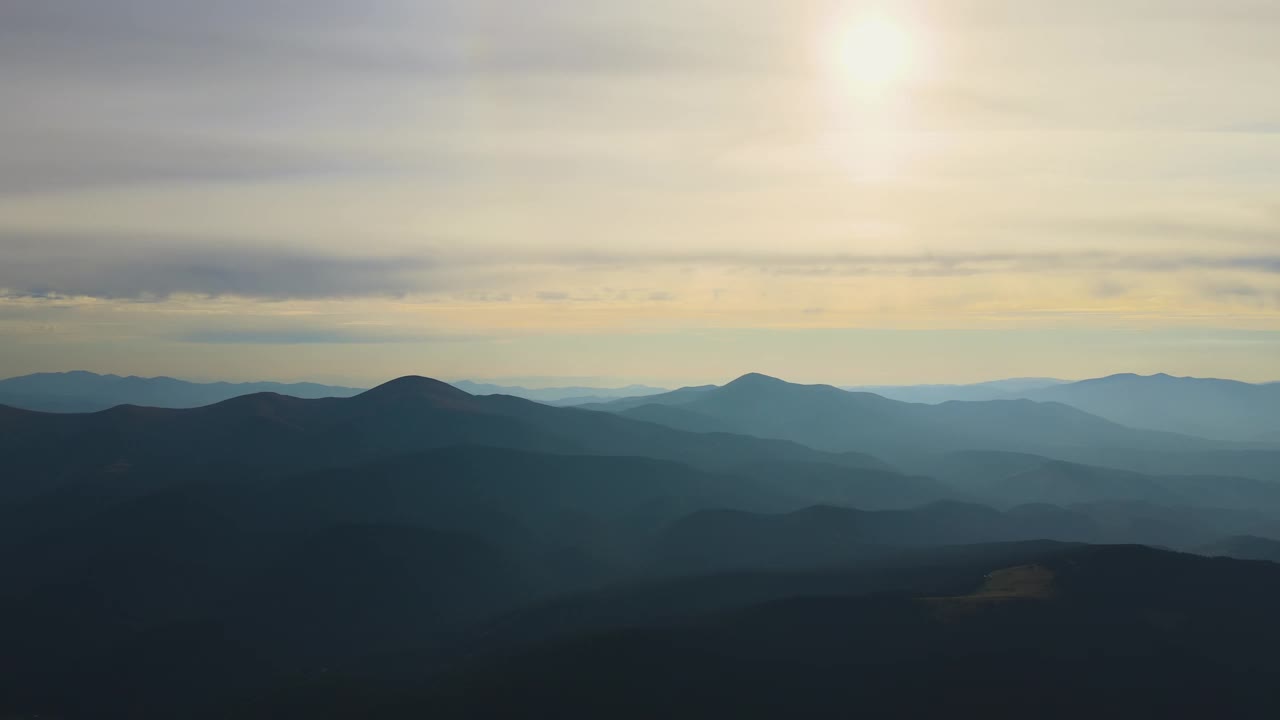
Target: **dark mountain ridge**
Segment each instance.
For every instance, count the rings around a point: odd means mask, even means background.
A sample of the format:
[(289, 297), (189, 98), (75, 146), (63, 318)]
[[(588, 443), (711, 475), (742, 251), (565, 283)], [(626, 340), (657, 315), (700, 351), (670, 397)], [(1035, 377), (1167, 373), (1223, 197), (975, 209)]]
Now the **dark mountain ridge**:
[(884, 468), (882, 461), (854, 453), (822, 453), (795, 443), (727, 434), (694, 434), (611, 415), (570, 408), (556, 408), (509, 396), (473, 396), (445, 383), (422, 377), (400, 378), (350, 398), (302, 399), (272, 394), (247, 395), (196, 409), (163, 409), (122, 406), (93, 414), (50, 414), (0, 410), (0, 451), (8, 457), (13, 472), (0, 497), (20, 496), (94, 478), (164, 476), (175, 482), (180, 471), (198, 474), (192, 467), (232, 463), (269, 472), (291, 472), (348, 465), (434, 448), (468, 444), (567, 454), (630, 455), (667, 459), (716, 470), (757, 460), (813, 462), (852, 468)]

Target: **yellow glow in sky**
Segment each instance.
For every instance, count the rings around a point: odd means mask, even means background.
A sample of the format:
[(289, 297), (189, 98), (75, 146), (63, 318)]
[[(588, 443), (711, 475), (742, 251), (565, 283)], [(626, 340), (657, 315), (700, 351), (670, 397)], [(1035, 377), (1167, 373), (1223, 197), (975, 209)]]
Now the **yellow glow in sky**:
[(842, 71), (858, 91), (868, 94), (879, 95), (889, 90), (906, 77), (911, 69), (916, 50), (912, 34), (901, 24), (891, 19), (882, 17), (873, 17), (857, 21), (844, 30), (838, 40), (837, 56)]
[(1275, 0), (653, 0), (641, 4), (604, 0), (473, 0), (274, 3), (265, 15), (256, 0), (180, 3), (158, 0), (0, 2), (0, 88), (0, 376), (68, 369), (222, 379), (321, 379), (362, 386), (407, 373), (476, 378), (609, 375), (670, 386), (707, 383), (755, 370), (800, 381), (864, 384), (970, 381), (1022, 375), (1093, 376), (1125, 371), (1275, 380), (1280, 361), (1280, 53), (1280, 3)]

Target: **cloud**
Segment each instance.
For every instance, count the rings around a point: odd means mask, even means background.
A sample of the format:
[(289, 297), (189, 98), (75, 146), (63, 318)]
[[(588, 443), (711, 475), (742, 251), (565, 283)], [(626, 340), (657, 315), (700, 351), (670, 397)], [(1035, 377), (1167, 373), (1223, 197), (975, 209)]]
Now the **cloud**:
[(444, 286), (443, 280), (433, 272), (433, 262), (423, 257), (346, 256), (280, 248), (254, 248), (243, 242), (206, 242), (157, 245), (116, 239), (44, 238), (0, 238), (0, 290), (9, 295), (34, 297), (77, 296), (110, 299), (153, 300), (182, 294), (283, 299), (377, 296), (400, 296)]
[(1091, 293), (1095, 298), (1108, 299), (1122, 297), (1128, 294), (1131, 290), (1130, 286), (1110, 280), (1103, 279), (1096, 282), (1091, 289)]
[(1280, 307), (1280, 289), (1272, 288), (1262, 288), (1251, 284), (1235, 283), (1217, 283), (1208, 285), (1203, 288), (1203, 294), (1210, 299), (1233, 302), (1259, 308)]
[[(560, 282), (589, 273), (696, 268), (756, 272), (769, 276), (930, 278), (934, 277), (1076, 275), (1131, 273), (1172, 274), (1187, 271), (1280, 274), (1280, 254), (1247, 254), (1125, 253), (1108, 251), (861, 254), (848, 253), (711, 251), (605, 251), (490, 249), (483, 251), (436, 246), (429, 251), (394, 255), (340, 254), (335, 251), (254, 245), (242, 240), (186, 239), (180, 240), (0, 235), (0, 294), (19, 297), (84, 297), (131, 300), (161, 300), (175, 295), (230, 296), (271, 300), (448, 295), (467, 302), (507, 302), (523, 287), (551, 279)], [(590, 301), (599, 297), (581, 289), (527, 291), (543, 302)], [(1098, 297), (1114, 297), (1122, 278), (1095, 287)], [(677, 296), (669, 291), (646, 291), (645, 297), (654, 302), (673, 302)]]
[(1236, 270), (1280, 274), (1280, 255), (1262, 254), (1222, 255), (1151, 252), (1144, 254), (1089, 250), (1073, 252), (1002, 252), (873, 254), (796, 252), (782, 253), (731, 251), (649, 252), (550, 251), (536, 255), (502, 254), (508, 262), (553, 263), (574, 267), (708, 266), (750, 268), (783, 275), (814, 275), (958, 276), (1003, 273), (1042, 273), (1108, 270), (1161, 273), (1189, 270)]
[(0, 193), (20, 193), (154, 184), (276, 181), (289, 178), (326, 176), (362, 169), (367, 172), (377, 168), (374, 161), (293, 147), (284, 143), (225, 138), (165, 130), (146, 133), (92, 130), (79, 132), (47, 128), (42, 131), (11, 131), (0, 145)]
[(269, 330), (237, 329), (203, 330), (176, 335), (175, 339), (181, 342), (201, 344), (264, 345), (349, 344), (405, 344), (478, 341), (488, 339), (484, 335), (452, 334), (442, 335), (358, 329), (282, 329)]

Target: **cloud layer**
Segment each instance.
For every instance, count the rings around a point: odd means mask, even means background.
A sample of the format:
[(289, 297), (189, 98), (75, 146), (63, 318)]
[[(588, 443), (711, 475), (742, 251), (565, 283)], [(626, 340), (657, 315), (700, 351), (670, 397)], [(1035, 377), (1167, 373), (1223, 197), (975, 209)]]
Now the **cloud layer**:
[[(574, 364), (580, 336), (617, 344), (617, 333), (860, 330), (1011, 332), (1128, 330), (1280, 333), (1280, 96), (1271, 88), (1280, 66), (1280, 7), (1268, 0), (1085, 0), (857, 0), (589, 2), (585, 0), (254, 0), (7, 0), (0, 13), (0, 375), (44, 368), (69, 352), (124, 372), (144, 354), (195, 367), (213, 347), (281, 348), (280, 358), (304, 345), (368, 346), (382, 368), (429, 361), (494, 368), (503, 346), (539, 334), (559, 338), (563, 351), (530, 353), (543, 364), (514, 374), (599, 374)], [(831, 58), (849, 25), (879, 14), (903, 25), (912, 40), (913, 72), (899, 85), (871, 98)], [(1262, 375), (1274, 356), (1221, 370)]]

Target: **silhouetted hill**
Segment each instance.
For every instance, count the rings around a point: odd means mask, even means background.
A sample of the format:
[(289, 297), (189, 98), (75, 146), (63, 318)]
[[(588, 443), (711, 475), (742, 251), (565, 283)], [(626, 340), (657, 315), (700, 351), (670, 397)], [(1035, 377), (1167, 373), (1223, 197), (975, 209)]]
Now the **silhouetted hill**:
[[(931, 577), (901, 578), (897, 592), (870, 594), (827, 591), (601, 633), (594, 631), (506, 657), (481, 661), (422, 690), (408, 691), (370, 717), (412, 717), (429, 709), (433, 717), (783, 717), (849, 717), (850, 708), (872, 717), (1184, 717), (1201, 716), (1266, 717), (1280, 710), (1280, 696), (1266, 680), (1280, 669), (1274, 650), (1280, 631), (1273, 607), (1280, 598), (1280, 567), (1269, 564), (1195, 557), (1130, 546), (1057, 547), (1011, 561), (941, 564)], [(793, 577), (796, 588), (810, 584)]]
[(1177, 377), (1161, 374), (1150, 376), (1120, 374), (1107, 377), (1027, 391), (1019, 394), (1033, 400), (1062, 402), (1085, 411), (1128, 426), (1173, 432), (1231, 441), (1256, 441), (1280, 432), (1280, 385), (1257, 385), (1229, 380)]
[[(706, 507), (795, 508), (797, 502), (746, 479), (645, 458), (545, 456), (495, 448), (456, 447), (350, 468), (337, 468), (273, 480), (232, 475), (211, 483), (185, 484), (133, 498), (63, 493), (1, 508), (0, 562), (7, 570), (0, 596), (0, 712), (26, 707), (81, 717), (187, 716), (201, 686), (199, 675), (155, 673), (149, 638), (170, 636), (188, 625), (208, 629), (190, 637), (184, 653), (243, 667), (224, 674), (219, 694), (236, 690), (242, 681), (303, 670), (310, 672), (372, 653), (433, 646), (471, 622), (544, 596), (622, 578), (647, 558), (651, 539), (668, 520)], [(129, 712), (130, 694), (120, 688), (141, 688), (150, 679), (170, 678), (170, 684), (147, 690), (151, 711)]]
[(102, 375), (81, 371), (61, 373), (42, 373), (0, 380), (0, 404), (38, 411), (77, 413), (102, 411), (119, 405), (130, 405), (165, 408), (193, 408), (212, 404), (238, 396), (268, 392), (303, 398), (347, 397), (360, 393), (359, 389), (307, 383), (286, 384), (269, 382), (237, 383), (194, 383), (166, 377), (146, 378), (132, 376)]
[(794, 443), (723, 434), (695, 434), (608, 414), (553, 407), (509, 396), (472, 396), (445, 383), (425, 378), (401, 378), (351, 398), (306, 400), (271, 394), (243, 396), (207, 407), (179, 410), (123, 406), (92, 414), (0, 413), (0, 452), (6, 455), (14, 480), (3, 488), (0, 499), (41, 492), (69, 483), (91, 481), (166, 483), (214, 476), (199, 468), (221, 464), (236, 464), (261, 471), (278, 473), (347, 465), (434, 448), (470, 444), (569, 454), (630, 455), (667, 459), (709, 468), (724, 468), (754, 461), (815, 462), (854, 468), (883, 468), (882, 461), (850, 453), (826, 454)]

